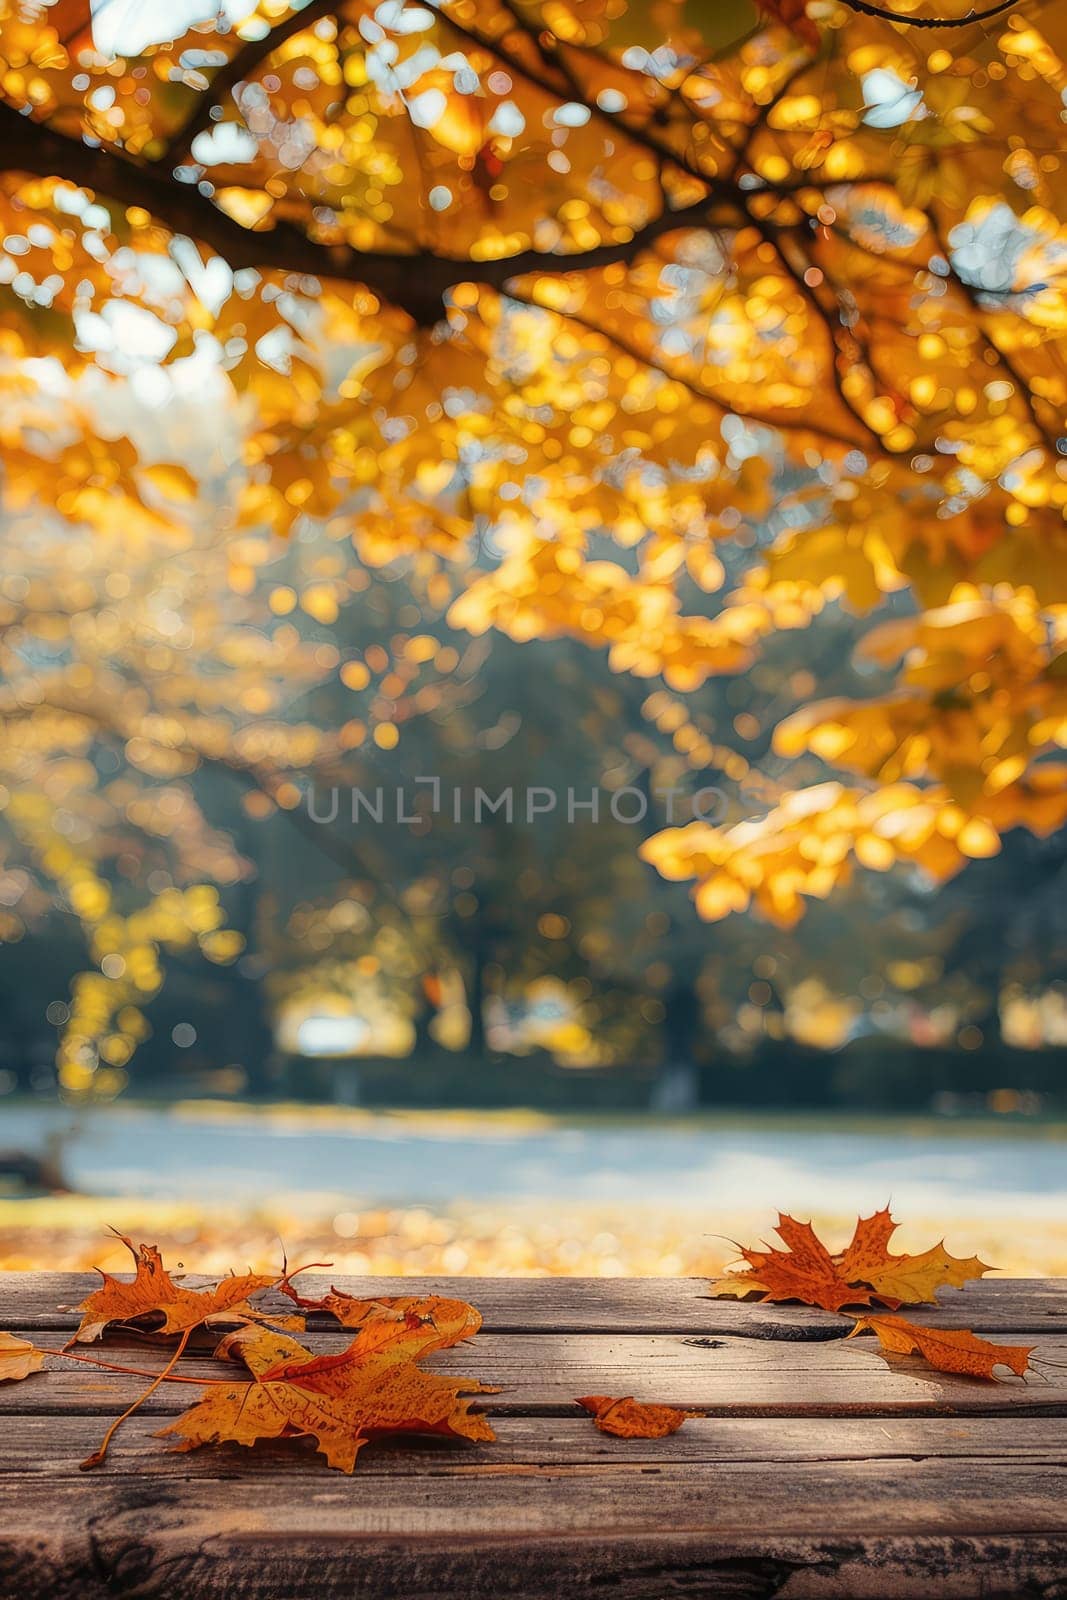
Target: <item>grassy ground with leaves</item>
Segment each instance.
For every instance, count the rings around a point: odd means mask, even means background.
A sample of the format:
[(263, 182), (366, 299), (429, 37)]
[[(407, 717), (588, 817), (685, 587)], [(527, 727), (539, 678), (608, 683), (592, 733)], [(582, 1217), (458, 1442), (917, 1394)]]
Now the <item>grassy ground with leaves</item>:
[[(701, 1217), (691, 1207), (657, 1208), (654, 1214), (618, 1206), (575, 1206), (556, 1200), (487, 1207), (458, 1205), (437, 1211), (421, 1207), (338, 1212), (309, 1197), (289, 1197), (264, 1206), (227, 1208), (101, 1197), (65, 1196), (0, 1201), (0, 1269), (126, 1270), (128, 1257), (121, 1243), (107, 1244), (108, 1225), (158, 1242), (168, 1259), (198, 1271), (226, 1271), (236, 1263), (255, 1271), (278, 1270), (284, 1248), (290, 1260), (329, 1260), (338, 1273), (500, 1275), (654, 1276), (717, 1275), (735, 1258), (729, 1240), (766, 1237), (773, 1212), (717, 1210), (714, 1216)], [(1067, 1275), (1067, 1224), (995, 1225), (988, 1218), (908, 1216), (893, 1247), (919, 1249), (944, 1233), (958, 1254), (979, 1254), (1009, 1276)], [(845, 1241), (856, 1216), (817, 1212), (812, 1219), (823, 1238)]]

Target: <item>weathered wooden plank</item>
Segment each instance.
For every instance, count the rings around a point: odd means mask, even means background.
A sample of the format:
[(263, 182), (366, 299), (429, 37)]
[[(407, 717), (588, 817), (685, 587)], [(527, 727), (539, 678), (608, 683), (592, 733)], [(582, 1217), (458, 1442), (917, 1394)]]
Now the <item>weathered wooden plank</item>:
[(445, 1543), (380, 1538), (362, 1546), (311, 1539), (241, 1549), (221, 1540), (190, 1551), (178, 1540), (145, 1542), (119, 1536), (113, 1544), (72, 1537), (53, 1547), (27, 1538), (0, 1546), (0, 1595), (6, 1600), (171, 1600), (178, 1593), (186, 1600), (278, 1600), (441, 1600), (445, 1596), (476, 1600), (588, 1600), (589, 1594), (607, 1593), (615, 1600), (641, 1600), (679, 1594), (698, 1600), (974, 1600), (979, 1592), (996, 1600), (1027, 1600), (1056, 1595), (1065, 1563), (1061, 1539), (1006, 1536), (854, 1537), (844, 1540), (778, 1536), (769, 1542), (681, 1533), (509, 1542), (482, 1535)]
[(12, 1600), (168, 1600), (178, 1593), (186, 1600), (278, 1600), (435, 1600), (459, 1595), (468, 1600), (585, 1600), (601, 1591), (616, 1600), (642, 1600), (680, 1594), (698, 1600), (975, 1600), (979, 1592), (999, 1600), (1025, 1600), (1054, 1595), (1065, 1565), (1062, 1541), (1047, 1538), (938, 1536), (832, 1539), (777, 1537), (771, 1543), (684, 1533), (674, 1535), (507, 1542), (483, 1535), (445, 1544), (386, 1539), (355, 1547), (311, 1539), (247, 1550), (218, 1542), (192, 1552), (179, 1543), (120, 1541), (114, 1547), (70, 1539), (57, 1549), (22, 1540), (1, 1551), (0, 1596)]
[[(617, 1600), (681, 1593), (709, 1599), (862, 1600), (973, 1600), (977, 1585), (1000, 1600), (1051, 1592), (1067, 1567), (1062, 1462), (1067, 1456), (1067, 1324), (1062, 1283), (974, 1285), (924, 1316), (943, 1325), (967, 1325), (1039, 1345), (1049, 1383), (988, 1385), (932, 1373), (916, 1360), (884, 1362), (870, 1340), (834, 1340), (847, 1324), (802, 1307), (763, 1308), (702, 1300), (702, 1283), (646, 1280), (361, 1280), (343, 1281), (353, 1293), (439, 1292), (464, 1295), (482, 1306), (488, 1329), (467, 1347), (435, 1356), (433, 1366), (504, 1384), (485, 1404), (497, 1415), (498, 1443), (469, 1449), (416, 1440), (369, 1447), (353, 1480), (329, 1471), (307, 1443), (175, 1454), (152, 1431), (199, 1393), (192, 1386), (167, 1386), (126, 1426), (106, 1469), (84, 1479), (75, 1466), (98, 1442), (103, 1426), (141, 1391), (144, 1380), (76, 1365), (0, 1389), (0, 1410), (6, 1414), (0, 1505), (0, 1595), (29, 1599), (231, 1595), (235, 1599), (437, 1600), (446, 1593), (486, 1600), (564, 1600), (606, 1585)], [(608, 1440), (573, 1409), (574, 1394), (623, 1391), (710, 1410), (668, 1441)], [(96, 1280), (28, 1275), (0, 1285), (0, 1320), (56, 1345), (75, 1320), (67, 1310)], [(128, 1336), (94, 1348), (107, 1359), (155, 1368), (161, 1351)], [(315, 1349), (339, 1348), (348, 1336), (324, 1323), (307, 1336)], [(219, 1375), (220, 1367), (201, 1353), (182, 1364), (189, 1374)]]
[[(993, 1383), (937, 1373), (915, 1358), (883, 1359), (872, 1338), (813, 1343), (782, 1343), (733, 1337), (576, 1333), (505, 1334), (483, 1333), (465, 1346), (436, 1354), (430, 1363), (435, 1370), (465, 1374), (501, 1386), (501, 1394), (486, 1397), (485, 1408), (495, 1413), (569, 1411), (575, 1396), (590, 1393), (628, 1394), (665, 1403), (707, 1409), (711, 1414), (884, 1415), (917, 1410), (946, 1414), (1067, 1413), (1067, 1335), (1022, 1334), (1017, 1342), (1038, 1345), (1047, 1381), (1030, 1383), (1012, 1378)], [(119, 1413), (144, 1388), (144, 1380), (72, 1363), (20, 1383), (0, 1387), (0, 1413), (77, 1411)], [(105, 1360), (157, 1370), (161, 1354), (143, 1341), (92, 1347)], [(152, 1413), (171, 1413), (184, 1407), (197, 1392), (185, 1385), (166, 1384), (145, 1402)], [(192, 1375), (218, 1377), (221, 1369), (206, 1354), (186, 1358), (182, 1370)], [(313, 1332), (307, 1343), (320, 1352), (344, 1347), (346, 1334)]]
[[(550, 1328), (562, 1331), (733, 1334), (784, 1339), (823, 1338), (840, 1327), (840, 1320), (816, 1309), (795, 1305), (773, 1306), (709, 1298), (703, 1279), (474, 1278), (424, 1277), (396, 1279), (337, 1275), (332, 1281), (350, 1293), (369, 1297), (385, 1294), (441, 1294), (469, 1299), (482, 1310), (487, 1331), (519, 1332)], [(981, 1279), (960, 1290), (945, 1289), (937, 1306), (916, 1308), (915, 1317), (944, 1326), (1003, 1332), (1038, 1328), (1067, 1332), (1067, 1278), (1063, 1279)], [(69, 1329), (75, 1324), (72, 1308), (100, 1283), (96, 1274), (0, 1273), (0, 1328)], [(332, 1278), (310, 1273), (300, 1280), (309, 1298), (322, 1293)], [(191, 1276), (184, 1281), (195, 1284), (205, 1280)]]
[[(496, 1442), (478, 1445), (412, 1437), (378, 1441), (365, 1448), (359, 1459), (358, 1476), (477, 1476), (510, 1473), (517, 1481), (551, 1468), (561, 1471), (595, 1465), (625, 1476), (655, 1465), (764, 1463), (770, 1471), (783, 1462), (877, 1461), (891, 1474), (899, 1461), (936, 1458), (958, 1462), (960, 1472), (969, 1472), (972, 1461), (1058, 1465), (1067, 1460), (1067, 1420), (1056, 1418), (761, 1418), (741, 1417), (691, 1418), (678, 1433), (665, 1439), (623, 1441), (602, 1435), (587, 1416), (505, 1416), (495, 1419)], [(162, 1484), (187, 1478), (230, 1478), (251, 1472), (254, 1480), (273, 1475), (318, 1481), (328, 1470), (310, 1441), (261, 1442), (251, 1453), (237, 1447), (206, 1448), (188, 1453), (173, 1449), (174, 1440), (155, 1436), (164, 1418), (136, 1415), (125, 1424), (103, 1468), (91, 1479), (134, 1476)], [(6, 1431), (0, 1473), (51, 1479), (72, 1478), (80, 1462), (98, 1446), (108, 1419), (81, 1413), (62, 1415), (23, 1415)]]
[(569, 1597), (607, 1586), (613, 1596), (687, 1595), (818, 1600), (834, 1596), (973, 1600), (976, 1589), (1001, 1597), (1051, 1593), (1067, 1558), (1064, 1472), (1044, 1467), (974, 1463), (965, 1475), (950, 1461), (897, 1462), (891, 1475), (878, 1463), (781, 1464), (770, 1474), (762, 1463), (668, 1466), (625, 1477), (596, 1468), (523, 1477), (520, 1494), (510, 1476), (440, 1479), (326, 1475), (294, 1496), (292, 1485), (269, 1477), (159, 1484), (116, 1480), (10, 1483), (0, 1514), (0, 1593), (28, 1600), (89, 1596), (207, 1596), (299, 1600), (430, 1600), (450, 1593), (476, 1597)]

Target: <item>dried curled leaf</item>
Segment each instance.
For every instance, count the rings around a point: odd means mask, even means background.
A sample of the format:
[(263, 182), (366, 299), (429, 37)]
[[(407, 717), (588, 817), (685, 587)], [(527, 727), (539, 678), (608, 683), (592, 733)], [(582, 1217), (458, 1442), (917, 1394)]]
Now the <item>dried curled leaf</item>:
[(304, 1310), (326, 1312), (346, 1328), (359, 1329), (372, 1322), (383, 1320), (409, 1328), (435, 1332), (437, 1337), (433, 1348), (447, 1348), (473, 1336), (482, 1326), (482, 1314), (466, 1301), (440, 1296), (385, 1296), (373, 1298), (358, 1298), (333, 1287), (319, 1299), (302, 1298), (286, 1281), (281, 1288)]
[(615, 1398), (609, 1396), (593, 1395), (576, 1399), (576, 1403), (592, 1415), (598, 1430), (619, 1438), (644, 1439), (665, 1437), (677, 1431), (687, 1419), (700, 1413), (657, 1404), (646, 1404), (638, 1402), (631, 1397)]
[[(137, 1265), (133, 1280), (121, 1280), (101, 1271), (103, 1284), (79, 1306), (84, 1316), (72, 1342), (94, 1342), (111, 1324), (150, 1321), (153, 1330), (170, 1336), (206, 1323), (251, 1320), (263, 1315), (248, 1304), (248, 1296), (272, 1286), (277, 1280), (269, 1276), (252, 1274), (232, 1275), (221, 1280), (214, 1288), (197, 1291), (176, 1284), (165, 1269), (158, 1247), (144, 1244), (135, 1247), (129, 1237), (119, 1234)], [(279, 1319), (271, 1316), (271, 1322), (303, 1327), (302, 1319)]]
[(263, 1328), (245, 1327), (224, 1338), (217, 1351), (220, 1358), (241, 1360), (253, 1375), (254, 1382), (208, 1387), (201, 1399), (160, 1433), (179, 1436), (182, 1450), (225, 1441), (251, 1446), (259, 1439), (312, 1436), (331, 1467), (351, 1474), (359, 1450), (370, 1439), (393, 1433), (431, 1434), (488, 1442), (496, 1438), (486, 1417), (471, 1413), (468, 1395), (495, 1392), (475, 1379), (427, 1373), (417, 1362), (439, 1346), (436, 1328), (415, 1328), (380, 1318), (366, 1324), (345, 1351), (318, 1357), (294, 1340)]
[(876, 1300), (893, 1310), (903, 1303), (934, 1302), (939, 1287), (958, 1287), (992, 1269), (977, 1257), (955, 1258), (945, 1249), (943, 1241), (920, 1255), (890, 1255), (887, 1244), (897, 1226), (886, 1208), (857, 1221), (853, 1237), (846, 1249), (832, 1256), (809, 1225), (780, 1214), (777, 1231), (788, 1247), (786, 1252), (770, 1249), (759, 1251), (738, 1247), (749, 1268), (711, 1282), (712, 1296), (759, 1294), (769, 1301), (795, 1299), (835, 1312), (847, 1305), (867, 1305)]
[(7, 1332), (0, 1332), (0, 1381), (15, 1381), (23, 1379), (43, 1367), (44, 1354), (31, 1343)]
[(996, 1344), (965, 1330), (950, 1330), (917, 1325), (902, 1317), (873, 1315), (859, 1318), (848, 1338), (867, 1330), (875, 1333), (883, 1350), (893, 1354), (918, 1354), (936, 1370), (996, 1381), (995, 1367), (1004, 1366), (1021, 1378), (1029, 1368), (1029, 1358), (1034, 1348)]

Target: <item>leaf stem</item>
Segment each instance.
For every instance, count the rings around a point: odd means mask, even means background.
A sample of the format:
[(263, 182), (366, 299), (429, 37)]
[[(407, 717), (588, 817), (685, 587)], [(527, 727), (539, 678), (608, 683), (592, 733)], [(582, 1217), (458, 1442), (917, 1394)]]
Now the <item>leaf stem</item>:
[(185, 1329), (165, 1369), (159, 1373), (137, 1399), (116, 1419), (110, 1424), (98, 1449), (80, 1463), (81, 1470), (87, 1470), (103, 1464), (112, 1439), (124, 1421), (136, 1411), (147, 1398), (170, 1374), (185, 1350), (191, 1330)]
[[(141, 1376), (171, 1382), (200, 1385), (221, 1384), (227, 1380), (173, 1374), (170, 1369), (181, 1352), (180, 1348), (161, 1374), (156, 1374), (150, 1370), (112, 1363), (93, 1356), (77, 1354), (65, 1348), (60, 1350), (36, 1346), (31, 1346), (36, 1354), (90, 1364), (102, 1369), (126, 1375)], [(187, 1339), (191, 1330), (187, 1330), (182, 1341)]]

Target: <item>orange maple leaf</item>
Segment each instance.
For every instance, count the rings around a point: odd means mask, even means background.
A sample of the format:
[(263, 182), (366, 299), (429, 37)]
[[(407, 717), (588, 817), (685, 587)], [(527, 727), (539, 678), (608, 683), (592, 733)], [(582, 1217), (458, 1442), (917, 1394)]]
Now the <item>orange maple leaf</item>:
[(868, 1284), (883, 1303), (934, 1303), (937, 1288), (947, 1286), (960, 1287), (969, 1280), (978, 1278), (992, 1269), (977, 1257), (955, 1258), (945, 1248), (943, 1240), (920, 1255), (890, 1255), (887, 1242), (899, 1226), (892, 1218), (887, 1207), (866, 1218), (858, 1220), (853, 1238), (846, 1250), (832, 1258), (842, 1276), (850, 1282)]
[(44, 1352), (39, 1350), (31, 1343), (7, 1332), (0, 1332), (0, 1381), (14, 1381), (24, 1379), (32, 1373), (41, 1369), (44, 1359)]
[(780, 1214), (777, 1231), (788, 1247), (788, 1251), (739, 1249), (749, 1270), (735, 1272), (711, 1283), (713, 1296), (759, 1294), (768, 1301), (795, 1299), (836, 1312), (846, 1305), (867, 1305), (876, 1300), (892, 1310), (904, 1303), (934, 1302), (938, 1287), (958, 1287), (992, 1269), (977, 1257), (957, 1258), (949, 1253), (942, 1242), (919, 1255), (891, 1255), (886, 1247), (897, 1225), (886, 1208), (857, 1221), (852, 1240), (843, 1251), (831, 1255), (809, 1225)]
[(797, 1300), (836, 1312), (846, 1305), (865, 1305), (871, 1302), (872, 1290), (852, 1283), (845, 1277), (809, 1223), (801, 1223), (785, 1214), (779, 1214), (776, 1231), (788, 1248), (784, 1251), (769, 1247), (763, 1251), (737, 1247), (749, 1270), (735, 1273), (712, 1284), (712, 1294), (760, 1292), (766, 1301)]
[(230, 1442), (251, 1446), (258, 1440), (311, 1435), (330, 1466), (351, 1474), (358, 1452), (368, 1440), (392, 1433), (432, 1434), (488, 1442), (496, 1438), (486, 1417), (471, 1413), (468, 1395), (495, 1392), (475, 1379), (429, 1373), (417, 1366), (420, 1358), (440, 1346), (438, 1331), (377, 1318), (365, 1325), (343, 1352), (318, 1357), (294, 1340), (263, 1328), (247, 1326), (224, 1338), (216, 1353), (224, 1359), (240, 1359), (253, 1375), (253, 1382), (208, 1387), (199, 1401), (160, 1432), (179, 1436), (183, 1450), (211, 1443)]
[(655, 1438), (664, 1437), (677, 1431), (687, 1419), (701, 1413), (673, 1408), (665, 1405), (639, 1403), (631, 1397), (617, 1398), (599, 1395), (592, 1395), (576, 1399), (576, 1403), (592, 1415), (598, 1430), (620, 1438)]
[[(152, 1331), (170, 1335), (188, 1331), (205, 1322), (252, 1320), (264, 1315), (247, 1303), (249, 1295), (275, 1285), (277, 1278), (257, 1274), (231, 1275), (221, 1280), (214, 1288), (196, 1291), (175, 1283), (164, 1266), (158, 1247), (144, 1244), (135, 1247), (128, 1236), (117, 1234), (135, 1259), (136, 1271), (133, 1280), (121, 1280), (99, 1269), (104, 1283), (78, 1307), (84, 1316), (71, 1342), (95, 1342), (110, 1324), (151, 1321)], [(303, 1326), (303, 1319), (270, 1317), (285, 1326)]]
[(996, 1344), (965, 1330), (953, 1330), (917, 1325), (902, 1317), (866, 1315), (857, 1320), (849, 1338), (867, 1330), (875, 1333), (883, 1350), (892, 1354), (918, 1354), (937, 1370), (990, 1380), (996, 1380), (995, 1367), (1005, 1366), (1021, 1378), (1029, 1368), (1029, 1358), (1034, 1348)]
[(318, 1300), (299, 1296), (289, 1282), (285, 1280), (279, 1287), (303, 1310), (324, 1312), (332, 1316), (345, 1328), (358, 1329), (379, 1320), (436, 1333), (435, 1348), (448, 1348), (477, 1333), (482, 1325), (482, 1314), (466, 1301), (438, 1296), (385, 1296), (373, 1298), (359, 1298), (333, 1287)]

